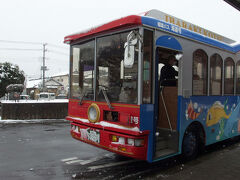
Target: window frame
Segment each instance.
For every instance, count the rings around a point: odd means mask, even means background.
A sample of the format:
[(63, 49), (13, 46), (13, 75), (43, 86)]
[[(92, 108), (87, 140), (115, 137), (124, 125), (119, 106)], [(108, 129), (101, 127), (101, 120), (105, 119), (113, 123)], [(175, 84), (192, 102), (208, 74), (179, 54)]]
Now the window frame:
[[(219, 53), (215, 53), (210, 57), (209, 64), (209, 68), (210, 66), (209, 71), (209, 96), (222, 96), (223, 94), (223, 82), (224, 84), (223, 79), (223, 72), (224, 74), (223, 69), (224, 71), (223, 64), (224, 62), (221, 56), (222, 55), (217, 54)], [(221, 69), (221, 74), (220, 83), (221, 81), (220, 88), (220, 93), (218, 94), (212, 94), (211, 89), (212, 91), (212, 85), (211, 81), (212, 77), (211, 68), (212, 60), (214, 57), (215, 55), (217, 60), (219, 56), (221, 63), (221, 67), (220, 65)]]
[[(207, 96), (208, 94), (209, 85), (208, 81), (209, 73), (209, 61), (208, 54), (202, 49), (197, 49), (191, 54), (193, 55), (192, 58), (192, 76), (194, 75), (194, 61), (195, 59), (193, 58), (197, 56), (194, 54), (200, 53), (204, 53), (200, 55), (205, 55), (206, 59), (206, 69), (205, 74), (206, 72), (205, 82), (206, 86), (205, 89), (206, 93), (205, 94), (203, 93), (202, 95), (198, 94), (194, 94), (194, 87), (193, 83), (194, 79), (192, 78), (192, 95), (195, 96)], [(200, 57), (204, 58), (203, 56)]]
[[(72, 44), (71, 43), (70, 52), (70, 75), (69, 77), (70, 81), (69, 79), (70, 84), (69, 82), (70, 87), (69, 96), (71, 99), (81, 99), (82, 93), (79, 94), (79, 97), (74, 97), (73, 94), (73, 65), (74, 62), (72, 61), (74, 60), (73, 51), (74, 46), (78, 46), (81, 45), (91, 42), (95, 43), (94, 44), (94, 48), (95, 48), (95, 44), (96, 44), (95, 38), (90, 38), (90, 39)], [(80, 80), (79, 75), (80, 77), (80, 58), (78, 61), (78, 85), (80, 88), (79, 84)], [(92, 83), (93, 88), (93, 92), (95, 95), (94, 85), (95, 87), (94, 81), (95, 77), (93, 77), (93, 83), (92, 81), (93, 85)], [(92, 100), (91, 98), (91, 101), (95, 101), (95, 97), (94, 96)], [(95, 66), (95, 62), (93, 58), (94, 68)], [(94, 51), (94, 55), (95, 57), (95, 53)], [(95, 49), (94, 50), (95, 52)]]
[[(99, 44), (100, 41), (103, 41), (108, 39), (109, 37), (111, 40), (111, 36), (117, 36), (126, 33), (130, 33), (132, 30), (132, 29), (131, 29), (128, 29), (124, 31), (111, 34), (107, 34), (107, 35), (96, 38), (96, 65), (95, 63), (96, 69), (96, 79), (98, 79), (99, 81), (100, 75), (99, 77), (99, 72), (98, 68), (102, 66), (99, 66), (100, 61), (99, 60), (99, 48), (101, 45), (101, 43)], [(108, 97), (111, 103), (116, 103), (129, 104), (133, 104), (135, 105), (139, 103), (138, 96), (139, 98), (138, 94), (139, 84), (138, 85), (139, 79), (139, 68), (138, 70), (139, 64), (138, 66), (139, 60), (139, 50), (136, 54), (136, 57), (135, 61), (137, 62), (136, 67), (137, 76), (136, 81), (136, 87), (134, 95), (135, 93), (136, 95), (136, 102), (124, 102), (111, 100), (110, 96)], [(102, 98), (95, 93), (96, 96), (94, 97), (96, 98), (95, 101), (102, 102), (106, 101), (104, 100), (106, 99)], [(142, 49), (139, 47), (141, 43), (139, 40), (138, 43), (138, 49)], [(95, 87), (96, 87), (96, 91), (98, 90), (97, 85), (97, 81)], [(138, 30), (139, 32), (139, 28), (138, 28), (133, 29), (134, 30)], [(108, 68), (111, 66), (105, 66)], [(118, 80), (121, 80), (121, 77), (119, 77), (120, 79)], [(108, 85), (106, 87), (110, 88), (108, 86)], [(121, 69), (118, 70), (121, 71)], [(127, 37), (126, 40), (127, 42)], [(133, 70), (132, 68), (131, 71)], [(110, 77), (112, 76), (107, 76)], [(109, 42), (111, 42), (110, 40)], [(106, 62), (108, 62), (107, 60)], [(121, 68), (120, 66), (119, 68)], [(111, 72), (113, 72), (112, 70)], [(113, 87), (115, 87), (114, 85)], [(123, 55), (124, 57), (124, 54)]]
[[(152, 104), (153, 102), (153, 89), (154, 77), (153, 73), (154, 57), (155, 54), (154, 49), (154, 30), (148, 28), (144, 28), (143, 31), (143, 43), (142, 47), (143, 51), (142, 56), (142, 67), (141, 71), (142, 77), (142, 86), (141, 84), (142, 92), (142, 102), (140, 103), (145, 104)], [(151, 52), (152, 50), (151, 54), (152, 52), (151, 56), (151, 60), (147, 61), (149, 62), (149, 68), (144, 68), (144, 57), (145, 53), (144, 48), (145, 47), (144, 44), (145, 31), (148, 31), (152, 33)], [(148, 73), (149, 77), (150, 85), (149, 84), (150, 91), (149, 89), (150, 95), (149, 95), (150, 97), (150, 101), (148, 102), (144, 101), (143, 96), (144, 98), (144, 81), (145, 73), (144, 75), (145, 70), (149, 70), (150, 72)]]
[[(224, 82), (224, 93), (223, 91), (224, 95), (234, 95), (235, 89), (235, 79), (234, 81), (235, 77), (235, 63), (233, 59), (234, 58), (228, 57), (224, 60), (224, 78), (223, 76), (224, 80), (223, 78)], [(228, 61), (230, 61), (232, 64), (233, 65), (232, 70), (233, 70), (232, 74), (232, 78), (233, 82), (232, 83), (233, 87), (232, 91), (233, 89), (233, 92), (229, 94), (227, 94), (225, 93), (226, 89), (226, 85), (225, 87), (226, 81), (226, 66), (227, 68), (226, 63)]]
[(237, 84), (238, 80), (238, 76), (239, 76), (239, 82), (240, 80), (240, 70), (238, 75), (238, 70), (237, 68), (239, 63), (239, 70), (240, 68), (240, 58), (237, 62), (236, 60), (235, 67), (235, 95), (240, 95), (240, 83), (239, 86), (239, 92), (236, 90), (238, 90), (237, 86), (238, 82)]
[[(81, 95), (80, 93), (80, 97), (72, 97), (72, 80), (73, 82), (72, 73), (73, 59), (72, 48), (73, 46), (83, 44), (87, 42), (92, 40), (95, 42), (95, 46), (94, 65), (94, 77), (97, 77), (96, 71), (97, 65), (97, 57), (96, 59), (97, 50), (96, 45), (97, 47), (97, 39), (104, 37), (113, 35), (130, 31), (135, 30), (139, 32), (142, 37), (143, 33), (143, 27), (141, 26), (137, 26), (135, 27), (126, 28), (114, 31), (115, 32), (111, 31), (101, 34), (98, 34), (89, 38), (85, 38), (81, 40), (77, 40), (70, 44), (70, 55), (69, 70), (70, 74), (68, 80), (69, 78), (69, 92), (68, 92), (70, 100), (71, 99), (81, 99)], [(141, 64), (142, 56), (142, 51), (139, 51), (138, 54), (138, 78), (137, 83), (138, 81), (137, 96), (137, 105), (140, 105), (142, 101), (141, 95), (142, 91), (141, 87), (142, 85), (142, 76), (141, 72), (142, 62)], [(92, 101), (96, 101), (96, 78), (94, 78), (94, 83), (93, 81), (94, 87), (94, 100)], [(143, 43), (139, 42), (139, 49), (142, 49), (142, 44)], [(120, 104), (122, 103), (120, 102), (119, 102)]]

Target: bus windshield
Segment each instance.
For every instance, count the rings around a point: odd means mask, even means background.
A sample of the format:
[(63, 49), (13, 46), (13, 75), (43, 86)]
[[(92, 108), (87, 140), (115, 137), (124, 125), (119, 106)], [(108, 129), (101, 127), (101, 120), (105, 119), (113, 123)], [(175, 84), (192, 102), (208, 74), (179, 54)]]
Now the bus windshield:
[[(137, 104), (137, 100), (138, 64), (138, 52), (139, 42), (135, 46), (134, 65), (130, 68), (125, 68), (123, 60), (124, 60), (124, 46), (127, 40), (127, 37), (130, 31), (97, 38), (94, 40), (72, 46), (71, 78), (71, 98), (78, 98), (83, 97), (84, 100), (93, 100), (105, 102), (106, 100), (104, 94), (105, 92), (107, 96), (111, 103), (115, 102), (133, 104)], [(96, 66), (96, 80), (94, 81), (95, 76), (94, 70)], [(93, 62), (96, 58), (96, 64)], [(94, 56), (96, 51), (96, 57)]]
[(72, 51), (71, 80), (71, 97), (74, 98), (79, 98), (83, 95), (86, 94), (85, 99), (92, 100), (94, 100), (93, 89), (94, 69), (94, 42), (93, 40), (82, 44), (72, 46)]
[(137, 102), (137, 51), (135, 54), (135, 60), (134, 64), (132, 68), (124, 68), (123, 60), (124, 58), (124, 45), (126, 41), (128, 33), (122, 33), (100, 38), (97, 41), (97, 88), (96, 101), (104, 101), (104, 96), (100, 89), (104, 88), (107, 92), (108, 97), (111, 102), (118, 102), (136, 104)]

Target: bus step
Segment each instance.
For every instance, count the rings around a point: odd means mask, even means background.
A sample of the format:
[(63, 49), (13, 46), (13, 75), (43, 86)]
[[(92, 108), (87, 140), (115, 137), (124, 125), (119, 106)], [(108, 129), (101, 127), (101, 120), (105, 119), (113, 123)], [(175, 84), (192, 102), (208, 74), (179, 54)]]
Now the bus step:
[(168, 148), (168, 144), (166, 140), (157, 140), (156, 147), (156, 151), (163, 150), (163, 149), (167, 149)]
[(160, 157), (165, 156), (176, 153), (176, 151), (172, 149), (164, 149), (159, 151), (158, 150), (155, 154), (155, 157)]

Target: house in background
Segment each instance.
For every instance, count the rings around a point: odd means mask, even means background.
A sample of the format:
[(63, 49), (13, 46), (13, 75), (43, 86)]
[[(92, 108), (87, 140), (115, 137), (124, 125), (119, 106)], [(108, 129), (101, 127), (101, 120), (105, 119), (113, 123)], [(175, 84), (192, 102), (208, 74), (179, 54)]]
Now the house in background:
[(37, 99), (37, 94), (41, 93), (40, 92), (40, 91), (42, 84), (42, 80), (40, 79), (31, 79), (33, 80), (28, 80), (26, 83), (26, 94), (29, 95), (30, 95), (31, 99)]
[(56, 74), (49, 79), (52, 79), (57, 82), (61, 84), (62, 84), (62, 86), (60, 90), (59, 90), (57, 95), (59, 94), (63, 94), (68, 95), (69, 87), (69, 73), (67, 72), (63, 73)]
[[(68, 80), (69, 82), (68, 73), (63, 73), (62, 75), (60, 74), (56, 75), (46, 79), (45, 82), (45, 88), (46, 88), (45, 92), (54, 93), (55, 93), (55, 96), (62, 95), (68, 96), (68, 89), (69, 87)], [(28, 80), (26, 84), (26, 92), (28, 96), (29, 94), (32, 99), (37, 99), (38, 94), (42, 91), (42, 79), (31, 79), (33, 80)]]

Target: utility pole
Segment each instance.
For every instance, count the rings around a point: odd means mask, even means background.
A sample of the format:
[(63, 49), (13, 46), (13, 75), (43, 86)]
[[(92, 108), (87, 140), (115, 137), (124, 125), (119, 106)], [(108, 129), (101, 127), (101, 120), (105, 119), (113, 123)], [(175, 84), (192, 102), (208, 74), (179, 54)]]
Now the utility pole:
[(44, 92), (46, 88), (45, 87), (45, 71), (47, 70), (47, 66), (45, 66), (45, 52), (47, 51), (46, 46), (48, 44), (44, 43), (43, 46), (43, 67), (42, 65), (41, 69), (43, 73), (42, 72), (43, 76), (43, 77), (42, 81), (43, 79), (42, 83), (43, 87), (42, 88)]

